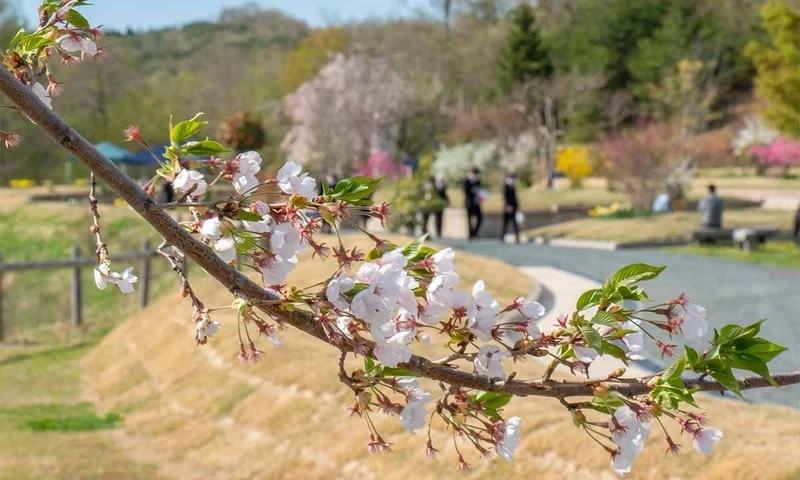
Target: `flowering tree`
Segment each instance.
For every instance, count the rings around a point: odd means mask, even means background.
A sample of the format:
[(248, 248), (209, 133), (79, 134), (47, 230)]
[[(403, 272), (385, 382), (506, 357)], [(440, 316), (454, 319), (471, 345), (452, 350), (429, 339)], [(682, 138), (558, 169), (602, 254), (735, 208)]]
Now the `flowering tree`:
[(635, 208), (646, 210), (650, 208), (656, 195), (667, 187), (667, 179), (677, 166), (681, 165), (680, 141), (672, 128), (662, 124), (651, 124), (608, 137), (601, 142), (599, 168), (611, 182), (620, 184), (631, 197)]
[[(470, 445), (483, 455), (496, 454), (507, 461), (513, 459), (523, 426), (520, 417), (505, 418), (503, 407), (515, 397), (542, 396), (558, 401), (581, 429), (609, 453), (614, 470), (627, 473), (644, 446), (653, 425), (674, 420), (691, 436), (695, 451), (707, 455), (723, 433), (707, 425), (694, 396), (698, 391), (732, 391), (739, 396), (744, 389), (800, 382), (800, 372), (772, 376), (766, 364), (785, 349), (759, 336), (761, 321), (745, 327), (730, 324), (711, 334), (704, 309), (682, 294), (672, 300), (631, 308), (626, 301), (650, 301), (641, 284), (658, 276), (664, 268), (639, 263), (621, 268), (600, 287), (586, 292), (577, 301), (575, 311), (559, 319), (557, 329), (545, 334), (535, 324), (544, 313), (542, 305), (519, 298), (502, 307), (479, 280), (467, 291), (460, 289), (452, 249), (437, 251), (417, 241), (403, 248), (365, 232), (375, 243), (369, 253), (347, 248), (339, 241), (331, 248), (316, 240), (323, 220), (337, 230), (343, 222), (358, 228), (351, 215), (364, 212), (385, 221), (390, 207), (366, 201), (379, 181), (366, 177), (347, 178), (317, 194), (315, 180), (290, 161), (272, 179), (257, 180), (262, 158), (253, 151), (222, 159), (229, 152), (215, 140), (194, 139), (205, 124), (198, 117), (170, 125), (170, 145), (159, 159), (161, 166), (145, 189), (140, 188), (52, 111), (48, 97), (36, 87), (39, 63), (64, 50), (57, 39), (67, 35), (86, 49), (92, 33), (76, 9), (82, 2), (45, 0), (40, 10), (40, 29), (30, 34), (21, 31), (6, 59), (10, 70), (0, 69), (0, 91), (25, 115), (91, 169), (90, 205), (94, 216), (90, 231), (96, 236), (98, 266), (94, 276), (99, 289), (114, 285), (124, 293), (131, 292), (137, 279), (130, 268), (117, 274), (105, 242), (94, 195), (95, 176), (107, 184), (165, 238), (158, 250), (170, 262), (180, 281), (182, 295), (191, 304), (195, 343), (205, 345), (222, 326), (211, 317), (216, 308), (207, 306), (196, 294), (186, 276), (184, 258), (189, 257), (233, 294), (230, 306), (238, 312), (239, 360), (254, 363), (266, 355), (257, 345), (256, 333), (278, 343), (278, 329), (292, 326), (341, 351), (338, 377), (355, 395), (351, 411), (364, 419), (369, 432), (368, 451), (385, 452), (392, 448), (370, 419), (379, 412), (397, 415), (407, 431), (429, 430), (435, 422), (452, 431), (460, 470), (468, 467), (462, 448)], [(629, 362), (642, 356), (644, 341), (652, 341), (672, 360), (667, 370), (640, 378), (626, 377), (624, 369), (593, 378), (592, 362), (604, 354)], [(299, 289), (283, 282), (305, 248), (320, 256), (334, 255), (339, 265), (322, 284)], [(507, 363), (528, 358), (548, 358), (548, 367), (542, 377), (524, 379), (506, 371)], [(155, 182), (172, 181), (180, 195), (175, 203), (159, 204), (149, 195)], [(418, 342), (440, 340), (446, 354), (435, 361), (412, 353)], [(231, 181), (237, 195), (200, 201), (219, 181)], [(239, 254), (262, 281), (257, 283), (228, 265)], [(252, 193), (267, 187), (276, 190), (281, 200), (271, 204), (253, 200)], [(193, 219), (179, 224), (166, 211), (177, 208), (189, 209)], [(134, 125), (125, 131), (127, 138), (151, 148)], [(439, 387), (436, 393), (424, 390), (420, 378), (434, 379)], [(758, 376), (742, 379), (734, 378), (732, 368), (754, 372)], [(426, 453), (433, 457), (438, 451), (428, 435)], [(667, 435), (668, 450), (678, 454), (679, 446)], [(361, 358), (357, 368), (347, 361), (351, 357)], [(554, 378), (560, 370), (576, 377)], [(23, 60), (10, 66), (8, 56)], [(306, 214), (315, 210), (322, 220)]]
[(762, 164), (766, 166), (780, 167), (786, 169), (794, 165), (800, 164), (800, 141), (789, 141), (779, 137), (767, 145), (761, 144), (757, 144), (750, 146), (747, 150), (748, 153), (759, 159)]
[(488, 167), (497, 156), (498, 151), (497, 144), (491, 140), (485, 142), (471, 142), (451, 147), (441, 146), (436, 153), (434, 162), (432, 166), (432, 171), (435, 175), (439, 175), (448, 183), (461, 182), (474, 167), (482, 170)]
[(336, 54), (314, 79), (302, 85), (284, 100), (284, 109), (294, 124), (281, 143), (289, 157), (303, 164), (317, 160), (324, 161), (325, 167), (340, 176), (352, 173), (374, 150), (393, 151), (395, 131), (409, 107), (409, 91), (398, 76), (386, 61), (354, 56), (348, 57), (342, 54)]

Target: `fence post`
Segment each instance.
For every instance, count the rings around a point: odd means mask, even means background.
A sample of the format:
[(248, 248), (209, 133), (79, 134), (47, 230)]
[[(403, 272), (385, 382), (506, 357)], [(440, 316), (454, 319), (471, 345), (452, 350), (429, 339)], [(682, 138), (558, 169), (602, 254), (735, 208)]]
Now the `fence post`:
[(3, 342), (5, 337), (4, 329), (3, 312), (3, 273), (2, 254), (0, 254), (0, 342)]
[(142, 247), (143, 255), (140, 268), (140, 307), (146, 307), (148, 303), (149, 295), (150, 271), (150, 262), (151, 244), (149, 239), (144, 239)]
[[(82, 319), (82, 300), (81, 269), (80, 265), (75, 265), (72, 269), (71, 307), (71, 318), (73, 326), (80, 326)], [(76, 261), (80, 259), (80, 250), (78, 246), (72, 246), (72, 259)]]

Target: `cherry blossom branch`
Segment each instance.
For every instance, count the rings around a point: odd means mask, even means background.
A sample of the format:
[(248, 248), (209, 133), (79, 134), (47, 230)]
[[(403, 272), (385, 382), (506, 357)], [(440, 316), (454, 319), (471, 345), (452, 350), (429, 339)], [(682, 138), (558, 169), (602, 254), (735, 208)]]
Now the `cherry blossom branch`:
[[(320, 324), (311, 313), (298, 310), (285, 311), (276, 301), (284, 300), (275, 292), (263, 288), (219, 258), (212, 249), (189, 234), (143, 190), (84, 138), (42, 103), (31, 90), (19, 82), (6, 69), (0, 69), (0, 91), (54, 140), (72, 153), (124, 200), (175, 248), (179, 249), (236, 296), (258, 307), (267, 314), (341, 350), (350, 351), (353, 347), (333, 344)], [(452, 386), (522, 396), (542, 396), (559, 398), (592, 395), (594, 385), (562, 383), (547, 380), (521, 381), (517, 380), (503, 381), (441, 365), (413, 354), (411, 359), (399, 366), (418, 376), (440, 381)], [(610, 382), (609, 389), (628, 396), (649, 392), (648, 384), (642, 382), (630, 383)], [(800, 384), (800, 372), (773, 376), (779, 385)], [(721, 391), (725, 388), (716, 382), (687, 381), (687, 386), (696, 386), (705, 391)], [(743, 389), (764, 387), (770, 385), (758, 377), (740, 379), (739, 384)], [(364, 340), (371, 353), (375, 343)]]

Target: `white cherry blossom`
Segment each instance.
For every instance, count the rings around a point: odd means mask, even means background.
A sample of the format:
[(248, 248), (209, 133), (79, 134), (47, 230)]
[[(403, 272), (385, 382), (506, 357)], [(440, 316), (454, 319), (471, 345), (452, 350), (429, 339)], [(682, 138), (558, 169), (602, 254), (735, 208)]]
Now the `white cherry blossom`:
[(193, 196), (198, 197), (202, 196), (206, 191), (208, 187), (203, 174), (194, 170), (182, 169), (173, 181), (174, 188), (179, 191), (185, 193), (189, 191), (192, 187), (196, 185), (196, 187), (192, 194)]
[(723, 432), (717, 428), (711, 427), (702, 427), (693, 432), (693, 445), (695, 450), (702, 455), (711, 455), (713, 447), (716, 442), (723, 438)]
[(505, 423), (505, 428), (503, 438), (496, 446), (497, 454), (506, 461), (512, 461), (519, 442), (521, 417), (516, 416), (508, 419)]
[(598, 352), (594, 349), (590, 347), (578, 346), (576, 344), (573, 348), (575, 355), (579, 361), (588, 364), (595, 360), (598, 356)]
[(61, 49), (71, 53), (79, 52), (84, 53), (93, 57), (93, 56), (97, 55), (98, 51), (96, 43), (92, 39), (77, 33), (69, 33), (58, 38), (56, 42)]
[(473, 298), (467, 307), (468, 322), (468, 326), (471, 332), (477, 336), (480, 340), (487, 341), (491, 339), (491, 331), (495, 324), (495, 318), (499, 312), (499, 305), (489, 293), (485, 291), (485, 284), (481, 279), (474, 284), (472, 291)]
[(481, 347), (473, 363), (476, 372), (492, 378), (506, 379), (506, 375), (503, 369), (501, 362), (510, 356), (509, 352), (501, 350), (497, 345), (488, 344)]
[(201, 227), (201, 235), (205, 238), (209, 240), (217, 240), (222, 237), (221, 226), (221, 222), (220, 218), (215, 216), (204, 221)]
[(235, 260), (237, 256), (235, 241), (231, 238), (225, 237), (215, 240), (212, 246), (215, 252), (225, 263), (229, 263)]
[(450, 306), (453, 288), (456, 287), (459, 281), (459, 276), (454, 273), (447, 273), (440, 275), (436, 275), (431, 281), (426, 291), (426, 297), (429, 304), (434, 304), (446, 307)]
[(339, 275), (329, 281), (326, 287), (326, 298), (338, 308), (342, 311), (347, 311), (350, 307), (347, 299), (342, 294), (349, 291), (355, 286), (355, 281), (353, 278), (346, 275)]
[(287, 275), (296, 267), (298, 260), (296, 256), (293, 256), (287, 259), (280, 256), (276, 256), (258, 264), (259, 271), (262, 273), (262, 277), (264, 284), (270, 285), (283, 283)]
[(134, 292), (133, 284), (138, 281), (138, 277), (132, 274), (133, 267), (129, 267), (121, 273), (110, 271), (108, 264), (101, 264), (93, 272), (96, 285), (100, 290), (105, 290), (109, 283), (116, 285), (122, 293), (130, 293)]
[(423, 403), (414, 401), (407, 404), (400, 413), (400, 420), (405, 429), (411, 434), (415, 434), (416, 430), (424, 428), (428, 414)]
[(310, 200), (316, 197), (316, 180), (311, 177), (306, 173), (301, 174), (302, 168), (299, 164), (290, 161), (285, 164), (278, 172), (276, 176), (279, 188), (285, 193), (290, 195), (294, 194), (298, 194), (305, 197)]
[(455, 255), (455, 251), (449, 247), (435, 253), (430, 257), (433, 263), (432, 268), (433, 272), (438, 275), (442, 275), (451, 273), (455, 273), (453, 261)]
[(301, 251), (305, 247), (305, 243), (302, 239), (300, 229), (293, 224), (286, 222), (273, 227), (270, 239), (270, 247), (272, 251), (283, 258), (291, 258)]

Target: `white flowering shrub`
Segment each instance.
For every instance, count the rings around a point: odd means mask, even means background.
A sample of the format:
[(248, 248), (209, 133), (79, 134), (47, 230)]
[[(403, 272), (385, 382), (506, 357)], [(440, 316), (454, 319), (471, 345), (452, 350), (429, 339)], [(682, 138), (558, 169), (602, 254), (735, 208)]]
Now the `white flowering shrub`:
[[(170, 145), (158, 159), (161, 165), (143, 191), (50, 110), (50, 101), (38, 87), (39, 66), (53, 56), (69, 57), (76, 48), (88, 56), (100, 51), (91, 43), (97, 34), (76, 10), (84, 2), (47, 0), (41, 6), (38, 31), (17, 34), (5, 64), (12, 70), (0, 69), (0, 89), (19, 110), (83, 161), (93, 171), (89, 198), (94, 217), (90, 230), (97, 238), (96, 283), (103, 290), (111, 283), (124, 293), (132, 292), (137, 279), (130, 268), (118, 273), (112, 270), (110, 249), (104, 244), (94, 195), (95, 175), (107, 183), (165, 238), (159, 249), (179, 277), (182, 294), (191, 304), (195, 343), (205, 345), (221, 327), (238, 329), (240, 362), (257, 362), (266, 354), (257, 343), (262, 336), (279, 345), (279, 329), (292, 326), (341, 351), (338, 376), (354, 395), (350, 412), (365, 419), (369, 452), (388, 452), (392, 445), (370, 419), (377, 414), (396, 415), (407, 432), (429, 432), (435, 424), (451, 431), (460, 470), (468, 468), (466, 447), (511, 461), (525, 427), (524, 419), (505, 416), (505, 407), (514, 397), (543, 396), (561, 403), (577, 425), (608, 452), (615, 471), (627, 473), (646, 445), (651, 430), (675, 421), (692, 438), (695, 451), (707, 455), (724, 434), (708, 425), (694, 395), (699, 391), (730, 391), (739, 396), (742, 389), (800, 382), (800, 373), (771, 376), (767, 364), (785, 349), (759, 336), (761, 321), (748, 326), (730, 325), (711, 331), (704, 310), (683, 293), (670, 301), (651, 302), (641, 284), (657, 277), (664, 268), (638, 263), (621, 268), (600, 287), (583, 293), (571, 314), (559, 318), (555, 330), (543, 334), (536, 321), (545, 314), (543, 305), (518, 298), (508, 305), (499, 305), (482, 281), (462, 286), (451, 249), (436, 250), (417, 240), (404, 247), (364, 232), (375, 244), (368, 252), (345, 246), (337, 232), (342, 224), (360, 229), (355, 213), (386, 220), (392, 210), (367, 200), (380, 180), (367, 177), (346, 178), (317, 194), (317, 182), (293, 162), (286, 163), (273, 179), (258, 180), (262, 159), (255, 151), (232, 156), (219, 142), (197, 137), (204, 125), (199, 116), (170, 125)], [(238, 312), (237, 325), (221, 325), (194, 291), (184, 272), (187, 255), (233, 294), (230, 306)], [(596, 358), (609, 355), (627, 363), (645, 356), (645, 342), (653, 342), (670, 361), (665, 371), (642, 377), (626, 377), (624, 368), (596, 378), (591, 375)], [(304, 250), (337, 259), (337, 267), (321, 284), (300, 288), (284, 283)], [(522, 378), (509, 371), (514, 361), (545, 358), (549, 364), (541, 378)], [(177, 202), (159, 205), (151, 196), (155, 184), (171, 181), (179, 194)], [(420, 343), (441, 344), (443, 356), (434, 361), (414, 353)], [(259, 284), (227, 265), (238, 257), (259, 276)], [(269, 204), (252, 199), (254, 193), (267, 186), (278, 192), (279, 200)], [(213, 186), (220, 182), (231, 182), (236, 195), (213, 198)], [(338, 234), (330, 247), (318, 239), (324, 221)], [(494, 147), (474, 145), (471, 157), (478, 167)], [(164, 210), (186, 208), (192, 219), (178, 224)], [(126, 139), (151, 147), (134, 125), (125, 130)], [(758, 376), (737, 381), (732, 369), (752, 371)], [(358, 357), (363, 367), (348, 371), (346, 357)], [(419, 378), (436, 380), (436, 391), (425, 391)], [(439, 451), (427, 434), (426, 453), (432, 457)], [(667, 433), (667, 448), (676, 455), (680, 448)], [(557, 371), (567, 377), (552, 378)]]
[(498, 152), (498, 145), (493, 141), (485, 142), (472, 142), (450, 147), (443, 146), (436, 152), (432, 170), (433, 174), (442, 176), (447, 184), (462, 181), (473, 168), (484, 169), (491, 165), (496, 160)]
[(750, 117), (745, 120), (745, 124), (736, 134), (731, 143), (734, 152), (738, 157), (746, 154), (749, 148), (756, 145), (769, 145), (780, 136), (779, 132), (771, 128), (767, 125), (759, 117)]

